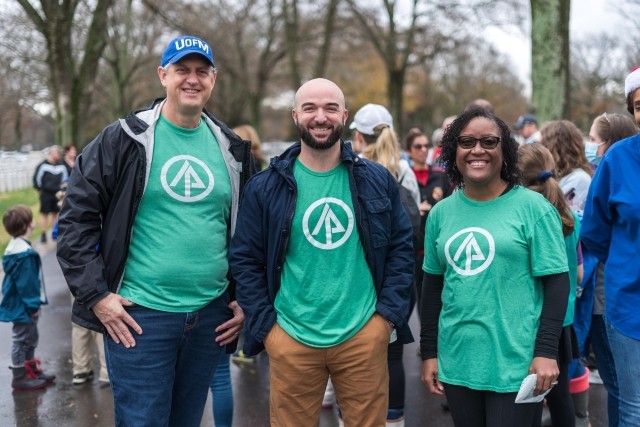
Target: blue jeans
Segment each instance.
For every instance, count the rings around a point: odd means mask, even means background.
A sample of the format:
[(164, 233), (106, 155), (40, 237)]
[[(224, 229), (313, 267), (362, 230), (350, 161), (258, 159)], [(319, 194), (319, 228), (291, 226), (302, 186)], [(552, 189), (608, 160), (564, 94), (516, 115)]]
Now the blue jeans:
[(117, 344), (105, 334), (105, 352), (114, 400), (115, 426), (170, 426), (199, 427), (206, 402), (210, 382), (221, 354), (225, 349), (214, 341), (216, 335), (215, 328), (232, 317), (232, 311), (228, 308), (229, 296), (225, 293), (200, 310), (187, 313), (171, 313), (138, 306), (126, 307), (127, 311), (142, 328), (142, 336), (132, 332), (136, 340), (136, 346), (127, 349), (121, 344)]
[(638, 356), (640, 353), (640, 341), (626, 336), (615, 329), (605, 316), (604, 318), (611, 350), (615, 361), (615, 365), (619, 389), (619, 427), (636, 427), (640, 425), (640, 359)]
[(213, 407), (213, 414), (214, 422), (216, 427), (232, 427), (234, 402), (233, 399), (233, 392), (230, 373), (230, 354), (223, 352), (220, 357), (219, 361), (211, 382), (210, 387), (212, 393)]
[(619, 422), (619, 392), (616, 371), (616, 367), (610, 347), (603, 315), (592, 315), (590, 334), (591, 344), (596, 360), (596, 365), (604, 386), (608, 394), (608, 418), (610, 427), (617, 427)]

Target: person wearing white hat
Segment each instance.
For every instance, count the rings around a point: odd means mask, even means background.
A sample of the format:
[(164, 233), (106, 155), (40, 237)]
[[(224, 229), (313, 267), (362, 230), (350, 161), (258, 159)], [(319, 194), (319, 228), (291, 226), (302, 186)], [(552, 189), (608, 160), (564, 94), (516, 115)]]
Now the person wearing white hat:
[[(640, 310), (640, 265), (637, 261), (638, 249), (638, 230), (640, 226), (640, 188), (637, 184), (640, 179), (640, 135), (635, 135), (615, 143), (606, 153), (595, 172), (585, 204), (581, 239), (586, 248), (604, 264), (605, 290), (605, 307), (604, 322), (616, 372), (619, 394), (619, 426), (640, 426), (640, 357)], [(640, 67), (636, 67), (625, 79), (625, 94), (628, 110), (640, 125)]]
[(636, 122), (640, 123), (640, 92), (637, 91), (640, 87), (640, 66), (636, 66), (628, 75), (625, 80), (625, 95), (627, 103), (627, 109), (630, 114), (634, 115)]
[(400, 159), (400, 147), (393, 126), (392, 116), (384, 106), (370, 103), (365, 105), (357, 111), (349, 128), (354, 130), (354, 146), (361, 147), (360, 151), (363, 157), (383, 165), (397, 178), (401, 185), (409, 190), (417, 205), (420, 205), (420, 196), (416, 177), (407, 161)]

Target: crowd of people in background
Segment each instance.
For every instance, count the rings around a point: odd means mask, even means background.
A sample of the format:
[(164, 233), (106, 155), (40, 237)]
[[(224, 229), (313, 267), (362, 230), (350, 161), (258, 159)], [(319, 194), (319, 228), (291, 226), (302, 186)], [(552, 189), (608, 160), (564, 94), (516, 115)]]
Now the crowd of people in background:
[[(327, 79), (312, 79), (297, 90), (291, 117), (301, 139), (274, 160), (263, 157), (259, 135), (250, 124), (231, 129), (204, 109), (214, 87), (217, 73), (209, 44), (188, 35), (169, 42), (157, 71), (167, 97), (108, 127), (79, 154), (74, 146), (51, 146), (32, 178), (39, 195), (41, 242), (47, 243), (49, 229), (56, 223), (57, 255), (73, 297), (72, 337), (73, 385), (94, 379), (93, 358), (99, 358), (99, 384), (113, 385), (117, 425), (139, 425), (153, 417), (160, 424), (198, 426), (210, 389), (216, 426), (232, 426), (234, 405), (230, 358), (248, 361), (265, 349), (269, 359), (271, 426), (312, 425), (323, 407), (337, 405), (341, 425), (405, 426), (405, 373), (402, 348), (414, 339), (408, 323), (415, 308), (419, 321), (421, 378), (429, 392), (445, 398), (455, 426), (588, 426), (589, 378), (605, 384), (609, 426), (640, 426), (640, 249), (640, 188), (634, 178), (640, 176), (640, 67), (625, 79), (627, 115), (602, 112), (585, 133), (569, 120), (540, 121), (532, 113), (523, 114), (509, 127), (486, 99), (471, 100), (457, 116), (449, 116), (431, 135), (419, 124), (399, 136), (390, 112), (381, 104), (367, 104), (350, 117), (341, 88)], [(12, 388), (32, 391), (52, 384), (56, 376), (45, 374), (35, 354), (39, 309), (46, 301), (39, 258), (28, 241), (34, 225), (30, 209), (20, 205), (4, 212), (3, 225), (13, 238), (3, 257), (4, 276), (0, 321), (13, 322)], [(519, 403), (522, 381), (532, 377), (531, 403)]]

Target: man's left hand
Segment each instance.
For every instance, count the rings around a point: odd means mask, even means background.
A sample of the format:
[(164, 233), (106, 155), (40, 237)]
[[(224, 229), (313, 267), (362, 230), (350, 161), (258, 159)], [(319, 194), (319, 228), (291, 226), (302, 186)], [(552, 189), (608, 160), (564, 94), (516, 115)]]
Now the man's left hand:
[(217, 332), (223, 332), (214, 340), (222, 346), (229, 344), (238, 339), (238, 337), (242, 330), (245, 317), (243, 311), (236, 301), (231, 301), (228, 306), (233, 312), (233, 317), (226, 322), (218, 326), (215, 330)]

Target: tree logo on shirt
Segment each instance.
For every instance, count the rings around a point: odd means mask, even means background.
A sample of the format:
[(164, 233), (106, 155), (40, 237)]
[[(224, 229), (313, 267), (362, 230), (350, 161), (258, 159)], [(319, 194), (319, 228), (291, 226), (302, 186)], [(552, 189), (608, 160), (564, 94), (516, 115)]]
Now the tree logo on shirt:
[(475, 227), (470, 227), (457, 232), (446, 242), (444, 250), (447, 261), (459, 275), (470, 276), (475, 275), (485, 270), (492, 263), (495, 253), (495, 241), (489, 232), (481, 228)]
[(198, 201), (206, 197), (212, 190), (214, 186), (214, 178), (212, 173), (205, 163), (195, 157), (187, 155), (180, 155), (170, 158), (164, 165), (161, 171), (161, 183), (166, 192), (173, 198), (179, 201), (188, 203)]
[(302, 225), (304, 234), (308, 241), (314, 246), (320, 249), (327, 250), (336, 249), (345, 243), (352, 233), (354, 226), (354, 217), (350, 208), (342, 201), (335, 198), (329, 197), (320, 199), (309, 206), (305, 212)]

